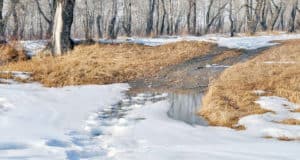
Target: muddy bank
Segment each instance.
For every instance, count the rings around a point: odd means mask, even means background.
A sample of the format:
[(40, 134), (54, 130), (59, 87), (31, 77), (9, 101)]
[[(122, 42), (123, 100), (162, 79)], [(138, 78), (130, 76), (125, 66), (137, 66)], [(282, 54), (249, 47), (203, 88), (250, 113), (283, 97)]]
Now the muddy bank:
[[(203, 56), (198, 56), (179, 64), (175, 65), (169, 66), (159, 71), (155, 76), (149, 77), (145, 79), (140, 79), (129, 82), (133, 89), (131, 90), (132, 92), (149, 91), (163, 91), (161, 92), (170, 91), (194, 91), (198, 92), (200, 91), (204, 92), (207, 88), (210, 82), (217, 77), (227, 68), (237, 63), (246, 61), (253, 58), (265, 50), (269, 48), (269, 47), (252, 50), (238, 50), (230, 49), (222, 47), (214, 47), (211, 52)], [(232, 56), (228, 56), (228, 52), (232, 52)]]
[(130, 82), (132, 88), (128, 93), (129, 97), (141, 93), (167, 93), (168, 96), (161, 100), (168, 100), (170, 107), (166, 114), (171, 118), (175, 120), (181, 121), (190, 125), (208, 125), (208, 122), (197, 114), (201, 108), (202, 104), (202, 98), (210, 83), (212, 81), (216, 78), (227, 68), (237, 63), (246, 61), (253, 58), (268, 48), (264, 48), (253, 50), (234, 50), (222, 47), (215, 47), (210, 53), (204, 56), (198, 56), (179, 64), (170, 66), (163, 69), (154, 76), (146, 79), (141, 79)]

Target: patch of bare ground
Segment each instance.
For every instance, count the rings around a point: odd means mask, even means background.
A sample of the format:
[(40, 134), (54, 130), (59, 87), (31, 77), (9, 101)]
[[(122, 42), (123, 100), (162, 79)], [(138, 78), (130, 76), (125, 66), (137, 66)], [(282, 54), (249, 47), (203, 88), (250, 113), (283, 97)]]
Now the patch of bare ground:
[(229, 51), (225, 51), (221, 54), (214, 57), (212, 61), (214, 63), (219, 63), (224, 61), (225, 60), (235, 57), (240, 56), (242, 54), (241, 51), (235, 50), (227, 50)]
[[(212, 125), (233, 127), (238, 122), (240, 118), (254, 114), (262, 114), (269, 111), (263, 109), (257, 104), (254, 102), (260, 97), (252, 91), (256, 90), (261, 90), (268, 91), (268, 95), (280, 96), (286, 98), (292, 102), (296, 103), (300, 103), (300, 40), (291, 40), (283, 43), (282, 45), (274, 47), (265, 51), (260, 55), (255, 58), (244, 63), (237, 64), (229, 68), (222, 73), (219, 78), (212, 82), (207, 93), (203, 99), (203, 105), (201, 109), (200, 114), (208, 120)], [(292, 63), (284, 63), (286, 62), (294, 62)], [(272, 62), (270, 63), (264, 63), (266, 62)]]
[(208, 53), (214, 45), (214, 44), (203, 42), (180, 42), (154, 47), (132, 44), (106, 44), (84, 45), (77, 46), (71, 53), (60, 57), (37, 57), (29, 61), (13, 63), (1, 67), (0, 70), (11, 71), (24, 71), (33, 73), (33, 79), (40, 82), (46, 86), (53, 87), (59, 87), (69, 85), (100, 84), (104, 84), (126, 82), (139, 78), (152, 76), (163, 68), (172, 65), (177, 64), (190, 59), (196, 56), (204, 55)]

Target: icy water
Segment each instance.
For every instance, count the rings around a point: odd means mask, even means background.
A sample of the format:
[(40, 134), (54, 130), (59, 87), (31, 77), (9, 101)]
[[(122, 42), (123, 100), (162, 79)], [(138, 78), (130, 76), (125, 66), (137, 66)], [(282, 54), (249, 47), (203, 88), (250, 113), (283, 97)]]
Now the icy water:
[(191, 125), (207, 125), (207, 124), (204, 119), (203, 119), (196, 113), (200, 110), (201, 106), (201, 101), (203, 94), (199, 92), (195, 92), (191, 93), (170, 93), (168, 97), (168, 100), (170, 104), (170, 108), (167, 114), (171, 118), (176, 119), (174, 120), (179, 120)]
[[(201, 92), (196, 92), (182, 93), (178, 93), (147, 93), (131, 94), (127, 94), (126, 98), (115, 104), (99, 112), (98, 115), (99, 120), (108, 124), (123, 118), (127, 115), (128, 112), (136, 108), (144, 107), (148, 103), (153, 103), (161, 101), (169, 101), (170, 107), (167, 113), (168, 117), (176, 120), (184, 122), (190, 125), (208, 125), (197, 113), (200, 109), (201, 105), (201, 99), (203, 95)], [(144, 117), (138, 117), (130, 121), (139, 121), (145, 119)], [(95, 133), (95, 137), (99, 134)]]

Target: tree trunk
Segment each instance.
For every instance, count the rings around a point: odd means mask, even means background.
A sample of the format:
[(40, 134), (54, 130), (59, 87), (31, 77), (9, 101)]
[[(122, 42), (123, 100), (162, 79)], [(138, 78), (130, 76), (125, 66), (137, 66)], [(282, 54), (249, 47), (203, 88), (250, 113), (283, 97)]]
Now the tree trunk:
[(118, 35), (119, 29), (119, 23), (117, 17), (118, 19), (117, 15), (118, 17), (118, 2), (117, 0), (113, 0), (113, 6), (112, 13), (113, 11), (112, 20), (111, 18), (110, 23), (108, 29), (109, 38), (112, 39), (116, 39)]
[(280, 16), (280, 15), (282, 8), (282, 3), (280, 2), (279, 6), (273, 1), (275, 0), (271, 0), (271, 2), (275, 8), (275, 12), (274, 14), (271, 8), (271, 16), (272, 14), (271, 21), (271, 30), (273, 31), (275, 28), (275, 26)]
[(124, 4), (123, 13), (124, 14), (123, 23), (123, 29), (125, 32), (127, 37), (131, 37), (132, 31), (132, 5), (131, 0), (128, 0), (128, 2), (127, 4), (125, 0)]
[(73, 49), (74, 45), (74, 44), (71, 38), (71, 29), (73, 21), (73, 13), (75, 4), (75, 0), (58, 0), (56, 7), (57, 5), (54, 21), (54, 25), (53, 30), (54, 28), (52, 39), (52, 54), (55, 55), (61, 55)]
[(4, 43), (6, 42), (5, 31), (6, 25), (5, 25), (6, 23), (3, 16), (3, 6), (4, 6), (3, 4), (4, 0), (0, 0), (0, 43)]
[(20, 2), (17, 0), (12, 0), (12, 13), (14, 25), (12, 39), (17, 40), (18, 40), (18, 33), (19, 29), (18, 16), (16, 9), (17, 2), (18, 3)]
[(150, 36), (153, 30), (154, 13), (155, 7), (155, 1), (157, 0), (149, 0), (149, 11), (147, 20), (146, 33), (147, 36)]
[(160, 35), (163, 35), (164, 34), (165, 26), (165, 22), (167, 14), (165, 3), (165, 1), (163, 0), (161, 0), (163, 8), (163, 14), (161, 24), (160, 31)]
[(266, 31), (268, 29), (267, 20), (269, 9), (267, 6), (267, 0), (263, 0), (262, 2), (263, 6), (262, 4), (263, 8), (262, 6), (261, 22), (260, 23), (263, 31)]
[(295, 32), (296, 28), (295, 30), (295, 21), (297, 14), (298, 0), (295, 0), (294, 4), (293, 4), (290, 18), (289, 23), (289, 27), (288, 31), (291, 32)]
[(233, 37), (234, 37), (235, 29), (236, 27), (235, 26), (233, 14), (233, 0), (230, 0), (230, 1), (229, 5), (230, 3), (229, 13), (230, 27), (230, 36)]

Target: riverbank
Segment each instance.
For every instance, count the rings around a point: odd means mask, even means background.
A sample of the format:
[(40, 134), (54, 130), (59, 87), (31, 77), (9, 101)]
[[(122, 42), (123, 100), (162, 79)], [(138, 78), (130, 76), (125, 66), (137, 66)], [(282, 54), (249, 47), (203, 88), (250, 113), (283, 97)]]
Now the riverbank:
[[(213, 125), (233, 127), (242, 124), (249, 125), (249, 123), (241, 120), (250, 115), (262, 114), (270, 112), (277, 115), (278, 110), (272, 107), (284, 105), (283, 108), (289, 107), (289, 111), (294, 113), (299, 108), (300, 98), (299, 83), (300, 85), (300, 53), (299, 40), (291, 40), (284, 42), (280, 45), (264, 51), (260, 55), (249, 61), (235, 65), (227, 69), (211, 84), (207, 93), (203, 99), (203, 105), (200, 114), (206, 118), (212, 126)], [(295, 114), (288, 114), (278, 119), (270, 119), (274, 124), (289, 121), (297, 121), (299, 117)], [(297, 139), (297, 136), (292, 134), (287, 130), (285, 130), (286, 134), (272, 135), (265, 135), (277, 138), (284, 137), (289, 137), (293, 139)], [(273, 96), (278, 96), (273, 100), (264, 97), (271, 97)], [(282, 104), (282, 98), (287, 99), (283, 102), (287, 104)], [(291, 107), (292, 104), (298, 107)], [(264, 102), (260, 100), (264, 98)]]

